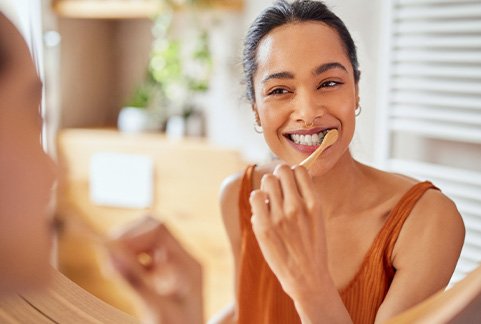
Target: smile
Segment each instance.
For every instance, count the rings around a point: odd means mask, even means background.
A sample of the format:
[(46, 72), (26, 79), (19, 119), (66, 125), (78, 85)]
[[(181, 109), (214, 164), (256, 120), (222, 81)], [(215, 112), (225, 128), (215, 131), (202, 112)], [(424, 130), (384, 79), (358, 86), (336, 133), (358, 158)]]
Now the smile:
[(308, 146), (319, 146), (322, 142), (324, 138), (328, 131), (328, 129), (327, 129), (320, 132), (312, 134), (297, 134), (299, 133), (288, 134), (287, 137), (296, 144)]

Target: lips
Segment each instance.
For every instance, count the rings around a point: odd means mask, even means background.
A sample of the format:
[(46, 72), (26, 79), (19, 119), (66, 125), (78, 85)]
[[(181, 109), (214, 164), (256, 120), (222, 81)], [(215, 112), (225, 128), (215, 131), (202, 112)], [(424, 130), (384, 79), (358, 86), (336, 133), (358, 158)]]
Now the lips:
[(324, 137), (330, 129), (335, 129), (333, 128), (314, 128), (309, 130), (298, 130), (287, 132), (283, 134), (287, 139), (297, 144), (309, 146), (317, 146), (321, 144)]
[(304, 153), (312, 153), (322, 142), (325, 136), (329, 130), (334, 128), (315, 128), (308, 130), (299, 130), (288, 132), (283, 134), (292, 144), (296, 149)]

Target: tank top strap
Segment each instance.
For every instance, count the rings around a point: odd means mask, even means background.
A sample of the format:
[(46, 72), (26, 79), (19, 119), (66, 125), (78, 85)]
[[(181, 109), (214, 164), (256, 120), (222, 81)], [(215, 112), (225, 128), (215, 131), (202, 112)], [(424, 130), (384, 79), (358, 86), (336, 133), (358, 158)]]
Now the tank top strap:
[(254, 164), (248, 166), (245, 170), (242, 178), (241, 185), (239, 193), (239, 208), (240, 212), (239, 214), (240, 218), (241, 230), (245, 229), (245, 225), (250, 223), (251, 209), (249, 200), (250, 194), (253, 189), (253, 176), (256, 165)]
[(403, 226), (406, 220), (417, 203), (427, 190), (431, 189), (440, 190), (429, 181), (424, 181), (416, 184), (404, 195), (391, 211), (380, 236), (380, 242), (383, 246), (385, 253), (386, 260), (391, 263), (393, 249)]

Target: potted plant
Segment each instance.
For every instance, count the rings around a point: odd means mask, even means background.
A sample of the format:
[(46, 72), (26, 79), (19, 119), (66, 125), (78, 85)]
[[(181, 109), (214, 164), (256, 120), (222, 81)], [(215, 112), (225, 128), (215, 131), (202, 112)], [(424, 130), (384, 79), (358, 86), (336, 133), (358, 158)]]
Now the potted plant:
[(211, 55), (209, 47), (209, 35), (206, 29), (195, 29), (200, 30), (193, 41), (186, 46), (185, 42), (172, 36), (169, 30), (172, 24), (173, 10), (165, 10), (155, 19), (152, 31), (154, 38), (145, 80), (138, 86), (126, 108), (129, 119), (135, 107), (143, 107), (148, 118), (152, 119), (152, 128), (160, 129), (160, 125), (168, 124), (175, 125), (174, 133), (178, 136), (183, 135), (203, 135), (203, 115), (196, 105), (195, 98), (197, 94), (205, 93), (208, 89), (211, 71)]
[(162, 115), (158, 113), (153, 104), (156, 96), (156, 86), (152, 81), (148, 80), (136, 87), (130, 100), (120, 111), (118, 118), (118, 127), (121, 132), (142, 132), (159, 131), (162, 127)]

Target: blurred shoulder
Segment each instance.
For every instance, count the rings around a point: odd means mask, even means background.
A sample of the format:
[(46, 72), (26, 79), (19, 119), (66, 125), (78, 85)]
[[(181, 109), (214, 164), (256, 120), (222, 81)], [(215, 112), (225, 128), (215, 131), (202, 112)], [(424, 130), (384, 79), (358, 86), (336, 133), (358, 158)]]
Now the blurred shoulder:
[(233, 199), (233, 197), (237, 197), (240, 191), (240, 189), (245, 172), (245, 170), (241, 170), (229, 176), (224, 179), (221, 185), (220, 195), (221, 203), (223, 204)]

